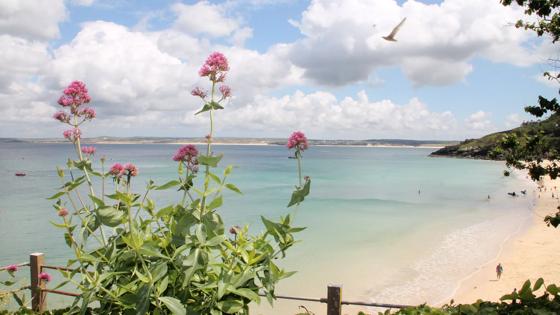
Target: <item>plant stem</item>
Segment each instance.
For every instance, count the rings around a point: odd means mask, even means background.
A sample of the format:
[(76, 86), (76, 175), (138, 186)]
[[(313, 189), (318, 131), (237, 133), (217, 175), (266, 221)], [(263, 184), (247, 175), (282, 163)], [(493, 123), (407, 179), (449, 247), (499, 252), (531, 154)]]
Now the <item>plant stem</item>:
[(106, 175), (104, 171), (104, 163), (105, 159), (103, 156), (101, 159), (102, 178), (101, 195), (103, 203), (104, 203), (105, 187), (105, 185)]
[[(94, 191), (93, 188), (92, 182), (86, 167), (84, 166), (83, 170), (87, 181), (91, 196), (96, 196)], [(81, 146), (80, 137), (77, 137), (75, 143), (76, 150), (79, 158), (80, 162), (84, 162), (83, 156), (81, 150)], [(101, 237), (105, 246), (106, 246), (106, 240), (102, 226), (99, 226)], [(74, 117), (74, 128), (78, 128), (77, 116), (75, 114)]]
[(299, 148), (296, 152), (297, 161), (298, 167), (298, 173), (299, 183), (300, 189), (302, 186), (302, 169), (301, 154), (299, 150)]
[[(181, 206), (185, 207), (185, 204), (187, 193), (188, 192), (187, 189), (185, 189), (183, 195), (181, 202)], [(187, 182), (188, 178), (188, 168), (185, 164), (185, 183)], [(185, 163), (181, 161), (180, 163)]]
[[(209, 165), (206, 165), (205, 170), (204, 190), (203, 193), (201, 205), (201, 216), (203, 213), (205, 208), (206, 198), (206, 194), (208, 190), (209, 182), (209, 171), (210, 173)], [(208, 136), (207, 147), (207, 156), (210, 157), (211, 151), (211, 144), (213, 137), (213, 108), (210, 108), (209, 112), (210, 122), (210, 132)], [(215, 102), (214, 101), (215, 89), (215, 81), (212, 81), (211, 96), (211, 103)]]

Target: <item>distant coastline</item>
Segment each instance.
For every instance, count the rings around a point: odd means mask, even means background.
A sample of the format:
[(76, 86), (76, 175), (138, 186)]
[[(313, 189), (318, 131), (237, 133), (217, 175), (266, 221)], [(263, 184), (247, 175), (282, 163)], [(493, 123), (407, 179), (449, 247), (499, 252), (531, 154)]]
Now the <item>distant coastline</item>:
[[(403, 148), (423, 148), (438, 149), (450, 145), (457, 144), (459, 141), (419, 140), (395, 139), (378, 139), (356, 140), (336, 140), (310, 139), (309, 144), (313, 146), (338, 146), (361, 147)], [(94, 138), (84, 138), (83, 142), (89, 144), (188, 144), (206, 144), (205, 138), (182, 138), (160, 137), (96, 137)], [(286, 140), (278, 138), (214, 138), (213, 144), (218, 145), (285, 145)], [(0, 143), (36, 143), (40, 144), (55, 143), (66, 143), (65, 139), (59, 138), (0, 138)]]

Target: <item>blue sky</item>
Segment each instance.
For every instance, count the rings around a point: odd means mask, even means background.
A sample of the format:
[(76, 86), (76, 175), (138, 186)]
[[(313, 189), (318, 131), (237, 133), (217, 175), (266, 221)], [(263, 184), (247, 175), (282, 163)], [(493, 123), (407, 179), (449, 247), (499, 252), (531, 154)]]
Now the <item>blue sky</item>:
[[(54, 0), (43, 8), (31, 0), (3, 2), (0, 6), (0, 49), (10, 52), (0, 57), (0, 103), (2, 136), (58, 136), (62, 129), (48, 117), (58, 110), (56, 100), (64, 86), (73, 80), (83, 80), (88, 86), (99, 118), (87, 128), (87, 135), (146, 136), (199, 136), (205, 132), (205, 120), (191, 116), (200, 105), (189, 93), (191, 88), (207, 84), (195, 74), (206, 56), (213, 51), (222, 51), (230, 60), (231, 69), (228, 82), (235, 95), (218, 119), (219, 136), (282, 136), (298, 128), (316, 138), (354, 138), (460, 139), (514, 127), (530, 117), (521, 109), (533, 103), (538, 95), (555, 96), (559, 88), (538, 78), (548, 69), (545, 61), (559, 51), (547, 41), (508, 25), (524, 15), (519, 7), (502, 7), (497, 0), (463, 0), (421, 1), (406, 0), (336, 1), (256, 0), (204, 1)], [(394, 44), (381, 40), (403, 17), (408, 17)], [(39, 128), (22, 128), (21, 120), (35, 123)]]

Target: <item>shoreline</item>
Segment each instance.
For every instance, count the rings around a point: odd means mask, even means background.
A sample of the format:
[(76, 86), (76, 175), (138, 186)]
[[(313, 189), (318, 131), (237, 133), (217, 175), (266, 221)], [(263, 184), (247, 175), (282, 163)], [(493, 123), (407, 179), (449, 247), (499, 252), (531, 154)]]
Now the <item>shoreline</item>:
[[(493, 259), (480, 266), (472, 273), (461, 280), (452, 295), (446, 301), (439, 301), (436, 305), (446, 304), (452, 298), (456, 304), (468, 304), (473, 303), (480, 299), (491, 301), (498, 301), (503, 295), (511, 293), (515, 288), (519, 289), (528, 278), (533, 284), (538, 278), (542, 277), (547, 285), (553, 283), (560, 284), (560, 243), (557, 238), (559, 232), (556, 228), (547, 226), (543, 220), (546, 215), (552, 214), (559, 204), (558, 196), (559, 190), (554, 190), (555, 186), (560, 188), (560, 179), (554, 180), (548, 178), (542, 181), (542, 192), (537, 188), (532, 195), (534, 203), (530, 220), (527, 226), (523, 231), (522, 227), (503, 242), (501, 248)], [(495, 267), (499, 262), (503, 265), (504, 271), (500, 280), (496, 279)]]
[[(352, 147), (375, 148), (394, 148), (425, 149), (439, 149), (445, 146), (431, 145), (407, 145), (365, 144), (312, 144), (309, 146), (318, 147)], [(96, 141), (92, 142), (84, 140), (83, 145), (184, 145), (188, 144), (197, 145), (206, 145), (206, 142), (195, 141), (185, 142), (180, 141), (174, 142), (160, 142), (140, 141), (136, 142), (132, 141)], [(239, 142), (213, 142), (212, 145), (220, 146), (224, 146), (228, 145), (233, 146), (284, 146), (284, 144), (261, 142), (253, 142), (249, 143)], [(68, 142), (58, 141), (44, 141), (40, 142), (26, 142), (30, 144), (68, 144)]]

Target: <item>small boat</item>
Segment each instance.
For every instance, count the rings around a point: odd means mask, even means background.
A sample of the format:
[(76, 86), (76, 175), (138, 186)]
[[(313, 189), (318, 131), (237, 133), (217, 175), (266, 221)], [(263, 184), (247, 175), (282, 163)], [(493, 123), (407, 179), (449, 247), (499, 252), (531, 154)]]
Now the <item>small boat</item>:
[(21, 177), (26, 176), (26, 173), (22, 172), (18, 172), (14, 174), (16, 175), (15, 176)]

